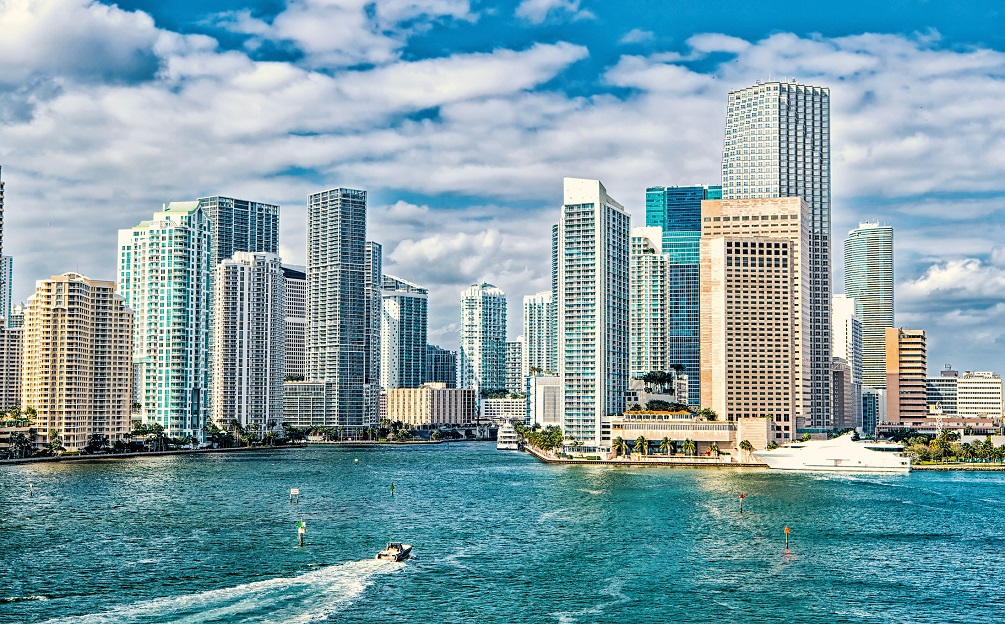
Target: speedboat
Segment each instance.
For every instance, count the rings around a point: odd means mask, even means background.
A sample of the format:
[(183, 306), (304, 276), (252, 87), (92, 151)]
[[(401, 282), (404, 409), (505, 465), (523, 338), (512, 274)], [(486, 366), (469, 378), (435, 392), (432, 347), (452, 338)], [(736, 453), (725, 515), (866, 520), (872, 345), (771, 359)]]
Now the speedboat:
[(754, 451), (753, 455), (773, 469), (799, 471), (884, 472), (907, 473), (911, 468), (911, 458), (903, 454), (903, 445), (890, 442), (868, 441), (857, 441), (851, 432), (832, 439), (801, 442), (795, 442), (769, 450)]
[(405, 544), (394, 542), (390, 542), (385, 549), (381, 551), (376, 555), (376, 559), (381, 560), (389, 560), (397, 562), (403, 561), (410, 558), (412, 547), (410, 544)]

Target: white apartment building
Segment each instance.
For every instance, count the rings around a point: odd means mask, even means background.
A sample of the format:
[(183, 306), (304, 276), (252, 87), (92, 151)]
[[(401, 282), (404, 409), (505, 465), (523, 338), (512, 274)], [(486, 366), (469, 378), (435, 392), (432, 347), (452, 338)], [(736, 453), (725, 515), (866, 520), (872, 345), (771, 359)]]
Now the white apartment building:
[(126, 307), (123, 297), (117, 296), (115, 282), (92, 280), (76, 273), (67, 273), (38, 282), (26, 310), (23, 331), (23, 363), (21, 405), (34, 407), (37, 411), (38, 445), (47, 442), (50, 430), (56, 429), (66, 450), (78, 450), (86, 446), (90, 435), (107, 436), (110, 443), (125, 439), (130, 432), (130, 391), (132, 380), (133, 312)]
[(831, 215), (829, 89), (790, 82), (769, 81), (729, 93), (722, 165), (723, 199), (800, 197), (808, 204), (804, 222), (809, 235), (806, 244), (808, 307), (801, 311), (808, 324), (805, 349), (800, 348), (800, 354), (808, 367), (806, 380), (809, 397), (800, 405), (801, 423), (809, 427), (822, 428), (831, 426), (831, 367), (832, 363), (831, 314)]
[(133, 341), (135, 376), (134, 400), (141, 404), (140, 413), (144, 424), (161, 424), (169, 436), (203, 439), (209, 406), (209, 370), (212, 300), (211, 281), (210, 224), (198, 202), (172, 202), (150, 219), (132, 228), (119, 231), (118, 287), (128, 307), (135, 312)]
[(500, 424), (508, 422), (517, 422), (524, 423), (526, 420), (526, 413), (527, 403), (525, 398), (495, 398), (493, 399), (483, 399), (480, 403), (480, 420), (483, 422), (490, 422), (496, 424)]
[(0, 320), (0, 410), (6, 410), (15, 405), (21, 405), (22, 349), (23, 327), (13, 328), (6, 325), (5, 321)]
[(530, 426), (539, 425), (543, 427), (552, 426), (563, 427), (563, 401), (561, 379), (558, 375), (544, 375), (534, 374), (526, 378), (526, 409), (527, 413), (525, 422)]
[(630, 307), (630, 373), (633, 378), (651, 372), (667, 372), (669, 366), (668, 355), (670, 322), (668, 307), (670, 303), (668, 288), (669, 275), (668, 256), (662, 252), (662, 229), (658, 227), (632, 227), (631, 240), (629, 297)]
[(428, 289), (391, 275), (384, 275), (382, 284), (381, 339), (381, 385), (386, 389), (419, 387), (425, 380), (428, 325)]
[(554, 330), (553, 315), (553, 299), (551, 291), (544, 291), (523, 297), (523, 331), (524, 343), (522, 368), (525, 374), (529, 373), (531, 368), (539, 369), (539, 372), (557, 372), (557, 342)]
[(1003, 402), (1003, 379), (995, 372), (971, 372), (967, 371), (957, 380), (956, 411), (956, 417), (961, 418), (986, 417), (995, 420), (1000, 420), (1005, 416)]
[(285, 367), (285, 375), (290, 376), (296, 376), (306, 380), (307, 370), (306, 336), (307, 332), (307, 291), (306, 266), (283, 265), (285, 296), (285, 320), (284, 341), (286, 350)]
[(406, 388), (388, 389), (387, 396), (386, 418), (393, 422), (400, 421), (408, 426), (463, 425), (474, 422), (477, 414), (476, 407), (476, 392), (472, 389), (448, 388), (442, 383), (431, 382), (424, 384), (417, 388)]
[(285, 323), (285, 280), (280, 258), (275, 254), (260, 252), (236, 252), (232, 258), (222, 260), (215, 270), (214, 324), (212, 370), (212, 419), (223, 429), (236, 419), (243, 426), (256, 425), (261, 432), (279, 429), (282, 424), (283, 384), (286, 370)]
[(584, 450), (610, 448), (610, 415), (624, 412), (624, 394), (628, 384), (630, 363), (629, 350), (630, 339), (629, 302), (630, 217), (621, 204), (610, 197), (600, 180), (564, 178), (564, 195), (561, 219), (553, 231), (554, 278), (558, 293), (556, 315), (561, 345), (558, 369), (563, 383), (563, 434), (584, 443)]
[(461, 293), (460, 324), (460, 343), (458, 383), (460, 387), (473, 389), (478, 393), (506, 388), (506, 353), (507, 305), (505, 292), (490, 284), (482, 283), (469, 287)]
[(519, 336), (515, 341), (507, 341), (506, 346), (506, 390), (511, 393), (523, 393), (525, 384), (525, 378), (528, 372), (524, 367), (524, 363), (525, 359), (524, 354), (525, 345), (523, 336)]

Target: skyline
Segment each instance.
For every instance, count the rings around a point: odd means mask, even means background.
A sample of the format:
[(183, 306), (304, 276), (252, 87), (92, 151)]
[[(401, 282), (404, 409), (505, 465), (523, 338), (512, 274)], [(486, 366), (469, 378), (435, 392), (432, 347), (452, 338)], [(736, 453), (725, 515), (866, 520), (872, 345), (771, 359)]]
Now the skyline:
[[(859, 221), (876, 220), (895, 228), (897, 326), (927, 331), (932, 374), (948, 361), (961, 370), (1001, 370), (997, 347), (1005, 337), (1005, 250), (999, 247), (1003, 222), (994, 212), (1005, 193), (1005, 131), (996, 104), (1005, 90), (1005, 40), (990, 28), (994, 17), (906, 2), (905, 33), (897, 33), (886, 6), (850, 24), (824, 14), (793, 16), (770, 11), (756, 20), (701, 20), (695, 9), (676, 9), (692, 18), (665, 28), (653, 16), (668, 9), (646, 5), (646, 15), (605, 3), (533, 0), (497, 9), (455, 0), (384, 5), (369, 19), (361, 9), (339, 8), (367, 37), (310, 39), (310, 30), (282, 30), (335, 10), (313, 1), (268, 7), (259, 2), (248, 15), (226, 14), (233, 1), (164, 8), (141, 2), (120, 3), (121, 9), (78, 1), (15, 1), (0, 9), (0, 29), (11, 35), (0, 46), (0, 159), (6, 184), (4, 252), (15, 258), (14, 301), (26, 300), (37, 280), (75, 270), (94, 279), (114, 279), (116, 231), (133, 226), (168, 202), (222, 195), (282, 205), (280, 251), (286, 264), (305, 264), (307, 195), (333, 186), (367, 190), (371, 205), (367, 238), (385, 246), (385, 271), (429, 288), (429, 342), (456, 350), (460, 291), (484, 280), (506, 291), (511, 306), (550, 286), (550, 226), (560, 212), (562, 177), (597, 178), (627, 207), (634, 227), (643, 226), (646, 186), (719, 184), (727, 92), (773, 77), (788, 76), (832, 89), (833, 281), (842, 292), (842, 242)], [(509, 315), (509, 339), (520, 335), (521, 315)]]

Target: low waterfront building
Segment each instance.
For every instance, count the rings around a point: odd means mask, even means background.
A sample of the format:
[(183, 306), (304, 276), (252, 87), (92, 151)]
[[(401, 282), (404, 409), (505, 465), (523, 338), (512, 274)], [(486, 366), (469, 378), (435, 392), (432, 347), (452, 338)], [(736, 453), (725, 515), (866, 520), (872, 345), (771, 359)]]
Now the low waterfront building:
[(297, 428), (308, 428), (314, 426), (329, 426), (328, 403), (326, 399), (331, 393), (326, 393), (325, 382), (293, 381), (283, 383), (283, 423)]
[(951, 368), (951, 364), (947, 364), (938, 377), (930, 377), (926, 379), (926, 399), (929, 411), (940, 409), (943, 415), (957, 415), (957, 389), (959, 378), (959, 372)]
[(973, 372), (967, 371), (957, 382), (957, 415), (962, 418), (971, 417), (987, 418), (995, 420), (1001, 420), (1005, 414), (1003, 414), (1003, 379), (995, 372)]
[(476, 391), (470, 388), (466, 389), (449, 388), (443, 383), (429, 382), (417, 388), (397, 388), (387, 390), (387, 399), (386, 418), (393, 422), (399, 421), (407, 425), (422, 427), (436, 425), (462, 425), (472, 423), (476, 420)]
[(526, 398), (501, 398), (483, 399), (480, 403), (480, 420), (483, 422), (490, 422), (495, 424), (499, 424), (507, 422), (525, 422), (526, 418), (527, 403)]
[(901, 429), (908, 429), (917, 434), (932, 435), (937, 435), (940, 430), (949, 431), (963, 435), (971, 435), (983, 438), (989, 435), (999, 435), (1003, 433), (1002, 421), (985, 418), (944, 417), (940, 418), (926, 416), (924, 417), (910, 417), (904, 418), (899, 422), (882, 422), (877, 427), (877, 437), (887, 437)]
[(688, 440), (695, 443), (695, 455), (705, 455), (710, 453), (713, 444), (722, 452), (728, 452), (739, 461), (747, 461), (738, 447), (743, 440), (750, 442), (754, 450), (762, 450), (773, 440), (776, 427), (781, 427), (770, 418), (740, 418), (734, 421), (711, 421), (697, 417), (689, 411), (665, 412), (648, 411), (644, 412), (626, 412), (622, 415), (612, 416), (611, 425), (612, 440), (618, 437), (630, 444), (641, 436), (648, 441), (651, 451), (657, 451), (661, 440), (667, 438), (674, 443), (678, 454), (683, 453), (683, 443)]

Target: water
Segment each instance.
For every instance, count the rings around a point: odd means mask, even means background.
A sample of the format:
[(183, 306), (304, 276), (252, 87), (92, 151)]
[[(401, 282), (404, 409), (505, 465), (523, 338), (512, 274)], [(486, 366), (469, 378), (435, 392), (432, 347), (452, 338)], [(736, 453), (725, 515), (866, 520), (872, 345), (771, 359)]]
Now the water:
[[(490, 444), (465, 444), (360, 450), (327, 448), (0, 467), (0, 622), (139, 623), (174, 622), (373, 622), (407, 618), (419, 622), (672, 622), (747, 621), (824, 622), (967, 622), (1000, 619), (1005, 610), (1000, 584), (1005, 568), (1001, 552), (1005, 529), (1005, 473), (926, 473), (846, 477), (736, 470), (677, 470), (543, 465), (525, 454), (496, 452)], [(403, 564), (374, 561), (373, 556), (390, 539), (411, 542), (418, 560)], [(307, 521), (307, 545), (296, 546), (296, 521)], [(289, 505), (289, 488), (301, 487), (301, 503)], [(783, 527), (792, 526), (790, 552), (785, 552)], [(738, 514), (738, 493), (746, 493), (743, 517)]]

